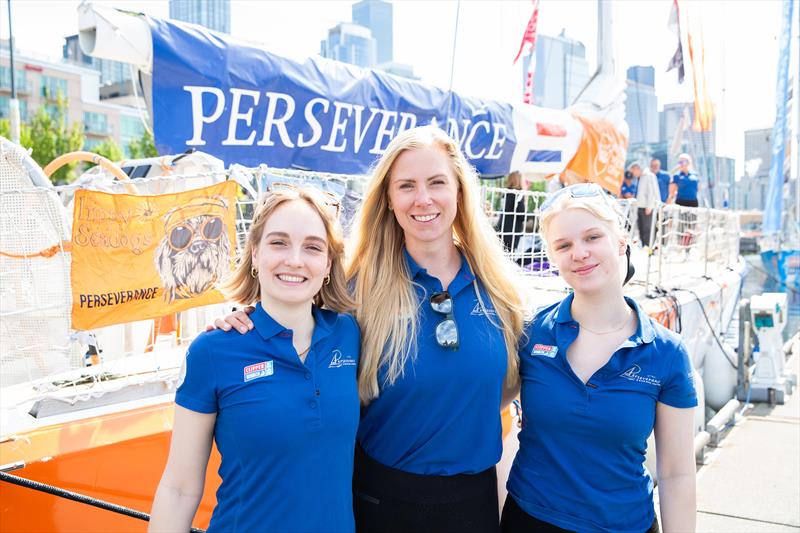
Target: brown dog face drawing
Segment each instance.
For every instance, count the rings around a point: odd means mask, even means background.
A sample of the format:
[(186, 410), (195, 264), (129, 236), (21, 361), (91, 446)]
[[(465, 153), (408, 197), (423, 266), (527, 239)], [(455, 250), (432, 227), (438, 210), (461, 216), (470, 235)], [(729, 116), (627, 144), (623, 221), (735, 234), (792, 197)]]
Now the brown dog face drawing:
[(163, 218), (165, 226), (165, 236), (159, 244), (155, 254), (155, 265), (164, 286), (164, 298), (169, 304), (177, 299), (184, 299), (197, 296), (213, 288), (228, 272), (230, 264), (230, 255), (231, 245), (224, 220), (227, 213), (227, 202), (220, 197), (194, 199), (185, 205), (170, 210)]

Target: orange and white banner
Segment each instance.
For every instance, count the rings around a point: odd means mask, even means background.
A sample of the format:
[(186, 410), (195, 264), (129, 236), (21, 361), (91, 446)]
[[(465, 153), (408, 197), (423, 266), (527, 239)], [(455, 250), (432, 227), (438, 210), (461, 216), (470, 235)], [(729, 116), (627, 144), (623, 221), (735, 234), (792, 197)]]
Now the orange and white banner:
[(581, 141), (575, 155), (566, 167), (567, 173), (567, 185), (576, 182), (593, 182), (597, 183), (610, 192), (619, 195), (624, 172), (624, 168), (628, 139), (606, 119), (592, 119), (575, 114), (575, 118), (579, 120), (583, 127)]
[(124, 195), (79, 189), (75, 195), (72, 236), (72, 328), (87, 329), (119, 323), (158, 317), (190, 308), (224, 301), (224, 296), (215, 288), (232, 268), (236, 247), (235, 220), (235, 204), (237, 189), (235, 182), (228, 181), (212, 186), (185, 192), (155, 196)]

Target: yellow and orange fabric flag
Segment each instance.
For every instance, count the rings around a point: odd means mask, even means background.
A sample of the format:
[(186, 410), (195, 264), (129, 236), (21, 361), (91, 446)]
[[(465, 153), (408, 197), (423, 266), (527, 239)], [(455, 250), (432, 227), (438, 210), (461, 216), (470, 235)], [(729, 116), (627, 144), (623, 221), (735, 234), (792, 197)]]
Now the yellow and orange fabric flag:
[(708, 88), (705, 74), (704, 57), (704, 45), (702, 31), (694, 31), (690, 23), (687, 30), (687, 39), (693, 79), (694, 89), (694, 119), (692, 125), (692, 130), (700, 132), (711, 131), (713, 125), (714, 113), (713, 105), (708, 94)]
[(153, 196), (116, 194), (80, 189), (75, 194), (72, 236), (72, 328), (87, 329), (125, 322), (154, 318), (190, 308), (224, 301), (224, 296), (215, 288), (232, 267), (236, 249), (235, 216), (236, 182), (228, 181), (208, 187), (178, 193)]
[(593, 119), (573, 114), (581, 123), (583, 127), (582, 137), (576, 153), (572, 160), (567, 164), (566, 172), (575, 179), (567, 179), (570, 184), (575, 181), (597, 183), (610, 192), (618, 195), (622, 184), (628, 139), (611, 123), (604, 119)]

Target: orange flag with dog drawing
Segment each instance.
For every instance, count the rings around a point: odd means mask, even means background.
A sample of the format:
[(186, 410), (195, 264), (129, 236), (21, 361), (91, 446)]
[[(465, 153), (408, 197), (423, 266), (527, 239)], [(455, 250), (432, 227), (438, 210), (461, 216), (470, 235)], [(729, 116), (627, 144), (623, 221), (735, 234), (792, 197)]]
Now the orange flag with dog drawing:
[(157, 317), (198, 306), (221, 302), (225, 299), (216, 287), (232, 268), (236, 246), (235, 219), (236, 182), (228, 181), (208, 187), (177, 193), (153, 196), (117, 194), (79, 189), (75, 194), (72, 236), (72, 328), (87, 329), (114, 324)]

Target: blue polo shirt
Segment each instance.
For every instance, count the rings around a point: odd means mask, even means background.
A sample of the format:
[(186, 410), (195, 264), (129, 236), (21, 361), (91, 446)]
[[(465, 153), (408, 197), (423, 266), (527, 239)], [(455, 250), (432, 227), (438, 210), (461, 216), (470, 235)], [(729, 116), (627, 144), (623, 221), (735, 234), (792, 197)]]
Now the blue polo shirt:
[(459, 334), (459, 349), (440, 348), (435, 338), (435, 328), (444, 317), (431, 310), (429, 295), (442, 290), (441, 282), (430, 275), (405, 252), (409, 274), (416, 287), (420, 305), (416, 356), (409, 357), (402, 376), (392, 385), (385, 384), (386, 366), (379, 371), (380, 395), (364, 409), (358, 432), (358, 441), (368, 455), (384, 465), (410, 473), (426, 475), (450, 475), (481, 472), (495, 465), (502, 453), (500, 408), (503, 384), (507, 367), (507, 354), (502, 330), (491, 323), (482, 312), (475, 291), (477, 285), (488, 314), (495, 323), (500, 324), (487, 293), (475, 279), (463, 255), (460, 269), (447, 290), (453, 298), (454, 314)]
[(631, 194), (634, 198), (636, 197), (637, 187), (638, 183), (637, 180), (632, 180), (630, 184), (623, 180), (621, 187), (620, 193), (620, 197), (623, 198), (625, 197), (625, 194)]
[(698, 196), (698, 189), (699, 177), (693, 172), (679, 172), (673, 176), (672, 181), (678, 185), (676, 200), (697, 200)]
[(641, 533), (650, 527), (654, 519), (652, 479), (644, 466), (647, 439), (654, 427), (657, 402), (680, 408), (690, 408), (698, 405), (691, 375), (692, 368), (686, 349), (676, 335), (651, 320), (633, 300), (625, 298), (637, 315), (639, 325), (636, 332), (620, 346), (607, 363), (584, 384), (573, 371), (566, 358), (567, 349), (578, 336), (579, 324), (572, 319), (570, 307), (573, 300), (571, 296), (540, 311), (528, 329), (528, 342), (521, 350), (521, 399), (524, 415), (523, 428), (519, 434), (520, 446), (509, 476), (508, 490), (520, 507), (531, 516), (567, 530), (585, 532), (608, 531)]
[(351, 316), (314, 308), (315, 325), (311, 348), (303, 365), (292, 345), (292, 332), (279, 324), (258, 304), (250, 317), (256, 327), (245, 334), (216, 330), (202, 334), (191, 344), (187, 354), (185, 379), (176, 391), (176, 404), (196, 412), (216, 414), (214, 437), (222, 458), (219, 473), (222, 481), (208, 531), (325, 531), (354, 532), (351, 490), (355, 438), (360, 410), (356, 379), (360, 340), (359, 328)]
[(666, 202), (668, 197), (669, 191), (669, 185), (671, 181), (671, 176), (667, 173), (663, 171), (659, 171), (656, 175), (659, 187), (659, 190), (662, 202)]

